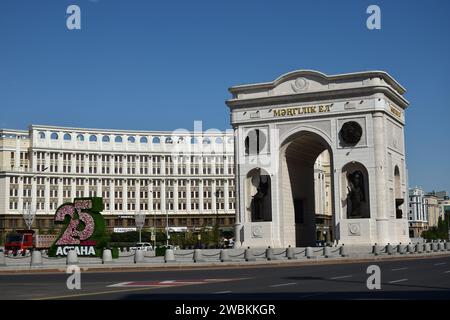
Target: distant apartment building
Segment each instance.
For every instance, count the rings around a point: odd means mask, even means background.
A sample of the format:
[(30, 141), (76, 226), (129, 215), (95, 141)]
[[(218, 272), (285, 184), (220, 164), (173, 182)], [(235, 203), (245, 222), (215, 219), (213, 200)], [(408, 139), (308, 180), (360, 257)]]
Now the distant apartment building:
[(416, 238), (421, 237), (422, 232), (428, 229), (428, 212), (426, 208), (425, 195), (424, 190), (418, 187), (414, 187), (409, 189), (409, 210), (408, 214), (409, 224), (409, 236), (412, 238)]

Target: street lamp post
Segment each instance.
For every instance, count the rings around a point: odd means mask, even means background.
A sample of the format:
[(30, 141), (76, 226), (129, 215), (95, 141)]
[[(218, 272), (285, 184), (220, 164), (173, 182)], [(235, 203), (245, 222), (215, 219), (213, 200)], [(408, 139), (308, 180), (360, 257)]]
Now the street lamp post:
[(169, 245), (170, 234), (169, 233), (169, 223), (168, 212), (167, 208), (165, 209), (166, 213), (166, 247), (170, 246)]
[(136, 226), (139, 230), (139, 242), (142, 242), (141, 237), (141, 231), (145, 223), (145, 214), (139, 211), (135, 213), (135, 222)]
[(215, 233), (216, 240), (215, 238), (216, 243), (216, 247), (219, 247), (219, 240), (220, 236), (219, 233), (218, 214), (219, 209), (218, 206), (219, 202), (218, 199), (219, 197), (223, 192), (219, 190), (216, 190), (215, 194), (216, 198), (216, 210), (215, 227)]

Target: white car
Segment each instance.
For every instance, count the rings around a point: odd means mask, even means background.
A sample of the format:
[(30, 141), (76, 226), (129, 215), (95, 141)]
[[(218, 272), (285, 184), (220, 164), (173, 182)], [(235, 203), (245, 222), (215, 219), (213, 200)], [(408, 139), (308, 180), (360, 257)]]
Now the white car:
[(134, 247), (129, 248), (132, 250), (152, 251), (154, 249), (150, 243), (140, 242), (142, 243), (136, 243), (136, 246)]

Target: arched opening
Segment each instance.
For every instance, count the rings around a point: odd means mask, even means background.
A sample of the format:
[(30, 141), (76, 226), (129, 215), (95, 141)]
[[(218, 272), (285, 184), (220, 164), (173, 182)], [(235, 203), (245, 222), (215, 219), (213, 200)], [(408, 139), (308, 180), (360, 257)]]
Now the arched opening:
[(335, 240), (334, 211), (333, 198), (332, 155), (330, 145), (318, 134), (307, 131), (303, 131), (293, 135), (282, 144), (280, 151), (281, 160), (280, 165), (280, 187), (283, 191), (281, 195), (283, 219), (288, 230), (293, 225), (295, 229), (295, 246), (314, 246), (321, 242), (331, 242)]
[(269, 174), (264, 169), (256, 168), (248, 172), (246, 179), (247, 199), (247, 211), (249, 219), (248, 220), (252, 222), (272, 221), (272, 213), (271, 190), (271, 179)]
[(396, 218), (398, 219), (402, 219), (403, 217), (403, 213), (402, 206), (404, 202), (404, 198), (402, 197), (401, 190), (401, 186), (400, 171), (398, 166), (395, 166), (394, 173), (394, 192), (395, 198)]
[(342, 194), (346, 196), (345, 201), (343, 203), (347, 219), (353, 219), (370, 218), (369, 188), (369, 177), (368, 172), (364, 165), (358, 162), (349, 162), (342, 169)]

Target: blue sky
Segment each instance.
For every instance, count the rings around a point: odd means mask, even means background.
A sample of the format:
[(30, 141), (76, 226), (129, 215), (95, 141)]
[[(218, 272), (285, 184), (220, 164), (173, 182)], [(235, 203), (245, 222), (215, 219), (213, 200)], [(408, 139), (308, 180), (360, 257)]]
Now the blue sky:
[[(203, 128), (229, 129), (229, 112), (223, 101), (229, 98), (228, 87), (237, 84), (270, 81), (282, 74), (297, 69), (314, 69), (330, 74), (379, 69), (387, 71), (407, 88), (406, 98), (412, 103), (407, 112), (406, 142), (410, 184), (423, 186), (426, 190), (439, 189), (450, 190), (449, 160), (450, 156), (449, 140), (450, 98), (449, 78), (450, 70), (450, 1), (442, 0), (414, 1), (372, 1), (357, 0), (335, 1), (193, 0), (189, 1), (85, 0), (1, 0), (0, 8), (0, 128), (25, 129), (31, 124), (108, 128), (155, 130), (192, 129), (194, 120), (203, 120)], [(382, 30), (369, 31), (366, 27), (366, 8), (373, 3), (381, 6)], [(82, 31), (69, 31), (66, 27), (66, 9), (72, 3), (81, 7)]]

